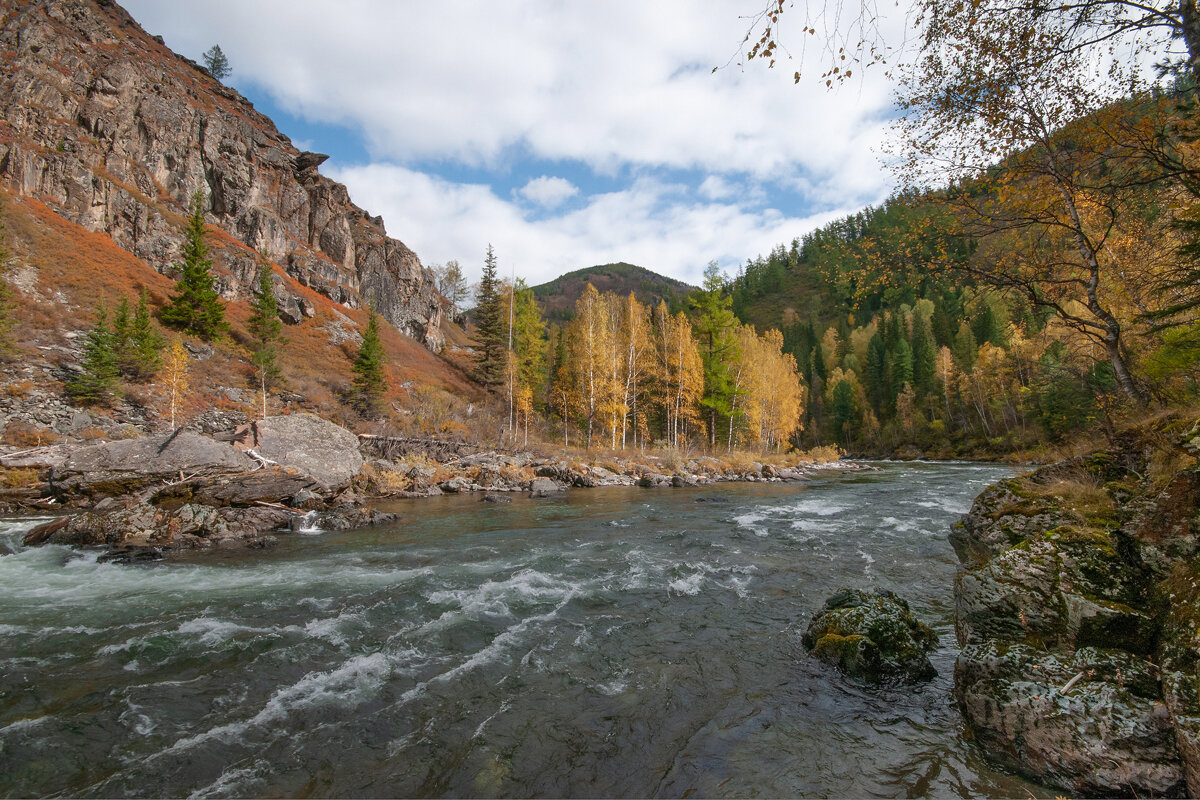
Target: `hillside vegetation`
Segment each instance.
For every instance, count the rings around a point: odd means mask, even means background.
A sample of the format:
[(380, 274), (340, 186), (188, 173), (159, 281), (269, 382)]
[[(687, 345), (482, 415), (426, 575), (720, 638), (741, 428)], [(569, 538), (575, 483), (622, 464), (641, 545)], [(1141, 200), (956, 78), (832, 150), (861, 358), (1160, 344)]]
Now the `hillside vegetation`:
[(590, 282), (597, 290), (624, 296), (632, 292), (638, 301), (646, 305), (655, 305), (662, 299), (673, 312), (681, 309), (684, 298), (695, 288), (685, 283), (632, 264), (619, 262), (612, 264), (598, 265), (566, 273), (551, 281), (532, 287), (533, 294), (541, 306), (546, 320), (554, 322), (565, 322), (573, 316), (575, 304), (583, 294), (585, 288)]

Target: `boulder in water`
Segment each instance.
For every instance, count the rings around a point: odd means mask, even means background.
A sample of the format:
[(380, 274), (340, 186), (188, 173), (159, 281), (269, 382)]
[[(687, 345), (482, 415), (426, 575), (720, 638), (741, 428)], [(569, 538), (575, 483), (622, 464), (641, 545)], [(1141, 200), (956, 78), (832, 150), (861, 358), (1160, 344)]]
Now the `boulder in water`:
[(847, 676), (871, 682), (925, 680), (937, 675), (927, 655), (937, 644), (937, 635), (913, 615), (906, 601), (889, 591), (875, 589), (868, 591), (843, 588), (827, 600), (822, 609), (813, 617), (803, 638), (803, 644), (822, 660), (835, 666)]

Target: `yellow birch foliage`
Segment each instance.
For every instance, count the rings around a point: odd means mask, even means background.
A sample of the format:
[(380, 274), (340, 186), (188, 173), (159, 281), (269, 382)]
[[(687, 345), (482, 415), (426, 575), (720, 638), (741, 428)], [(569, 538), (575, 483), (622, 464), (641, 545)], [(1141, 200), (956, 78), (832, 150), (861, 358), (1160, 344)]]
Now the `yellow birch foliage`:
[(162, 376), (164, 391), (164, 399), (169, 411), (172, 431), (176, 429), (177, 416), (181, 414), (190, 388), (188, 370), (188, 357), (180, 337), (176, 336), (172, 341), (164, 365)]
[(793, 356), (782, 352), (783, 342), (782, 334), (776, 330), (769, 330), (759, 337), (751, 326), (742, 326), (736, 331), (742, 355), (736, 371), (743, 394), (741, 402), (746, 422), (745, 442), (762, 449), (782, 447), (801, 427), (804, 393)]
[(655, 380), (654, 403), (661, 409), (664, 422), (664, 438), (670, 446), (678, 446), (687, 440), (687, 428), (698, 421), (698, 403), (703, 391), (703, 367), (693, 335), (690, 322), (682, 312), (670, 315), (664, 302), (660, 302), (654, 312), (654, 362)]
[(602, 424), (612, 408), (615, 389), (612, 372), (613, 352), (616, 346), (609, 304), (605, 302), (596, 289), (589, 283), (576, 304), (576, 314), (567, 331), (568, 353), (573, 365), (573, 382), (585, 433), (585, 446), (590, 448), (597, 425)]

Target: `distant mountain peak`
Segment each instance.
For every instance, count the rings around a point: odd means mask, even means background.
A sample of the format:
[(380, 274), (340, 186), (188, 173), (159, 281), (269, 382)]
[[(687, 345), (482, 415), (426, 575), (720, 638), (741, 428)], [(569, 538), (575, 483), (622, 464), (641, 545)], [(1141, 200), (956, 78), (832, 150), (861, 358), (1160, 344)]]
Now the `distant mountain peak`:
[(598, 291), (626, 295), (631, 292), (642, 302), (649, 305), (664, 301), (670, 306), (680, 303), (695, 287), (684, 282), (626, 262), (617, 262), (573, 270), (551, 281), (532, 287), (535, 296), (541, 305), (547, 319), (562, 321), (573, 317), (575, 303), (590, 282)]

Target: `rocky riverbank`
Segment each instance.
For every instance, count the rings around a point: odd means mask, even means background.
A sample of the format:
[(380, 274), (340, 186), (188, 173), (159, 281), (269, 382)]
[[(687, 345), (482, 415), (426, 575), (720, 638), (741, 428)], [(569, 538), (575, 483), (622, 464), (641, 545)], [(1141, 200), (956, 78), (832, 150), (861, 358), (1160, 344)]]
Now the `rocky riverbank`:
[[(395, 442), (357, 435), (310, 414), (292, 414), (225, 429), (220, 426), (106, 442), (34, 448), (0, 455), (0, 474), (5, 478), (0, 500), (10, 513), (50, 513), (58, 516), (27, 534), (26, 545), (50, 543), (107, 548), (106, 558), (148, 560), (195, 548), (267, 548), (288, 532), (303, 529), (345, 529), (395, 521), (395, 515), (377, 512), (369, 504), (384, 498), (479, 492), (485, 500), (504, 501), (515, 491), (546, 498), (575, 487), (623, 486), (686, 487), (731, 480), (776, 482), (805, 480), (817, 465), (778, 466), (753, 462), (736, 466), (708, 457), (690, 459), (637, 456), (590, 463), (566, 457), (541, 457), (528, 453), (479, 452), (439, 459), (413, 449), (400, 456)], [(839, 463), (820, 468), (861, 468)]]
[(1168, 418), (1125, 433), (1107, 451), (1045, 467), (986, 489), (950, 536), (963, 567), (955, 586), (956, 631), (962, 650), (955, 667), (955, 693), (970, 734), (992, 760), (1029, 778), (1085, 796), (1200, 796), (1200, 637), (1200, 472), (1197, 467), (1200, 426)]

